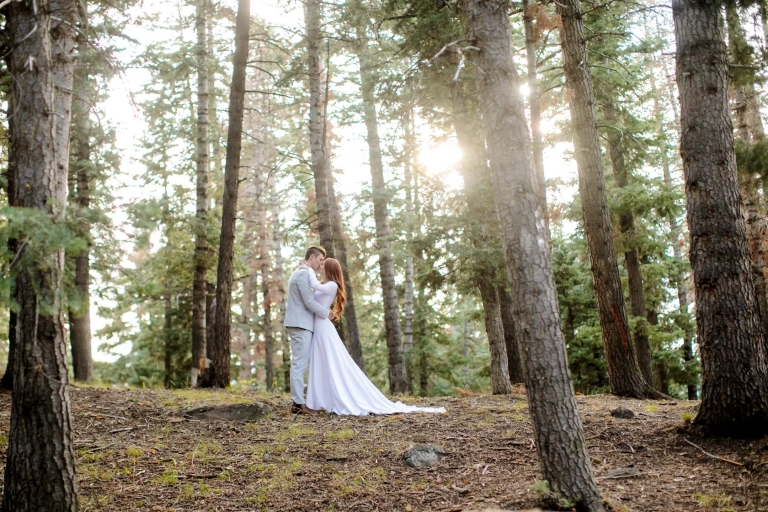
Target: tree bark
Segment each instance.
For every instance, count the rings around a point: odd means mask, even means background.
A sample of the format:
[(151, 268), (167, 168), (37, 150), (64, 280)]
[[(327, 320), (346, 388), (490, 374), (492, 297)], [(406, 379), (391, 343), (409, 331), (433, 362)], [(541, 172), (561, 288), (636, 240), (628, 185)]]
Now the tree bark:
[(244, 381), (254, 378), (251, 370), (252, 366), (252, 359), (251, 354), (252, 344), (251, 327), (252, 305), (252, 292), (254, 285), (254, 276), (250, 275), (242, 280), (241, 311), (240, 323), (241, 337), (239, 349), (239, 354), (240, 364), (238, 374), (238, 381)]
[[(10, 391), (13, 389), (13, 370), (17, 341), (16, 343), (17, 325), (17, 313), (11, 308), (9, 312), (8, 359), (6, 368), (0, 383), (0, 388)], [(15, 254), (17, 245), (14, 240), (9, 240), (9, 253)], [(11, 284), (10, 295), (11, 299), (15, 297), (15, 282)], [(13, 246), (10, 242), (14, 242)]]
[[(669, 370), (667, 362), (665, 359), (659, 359), (654, 362), (654, 380), (656, 389), (665, 394), (670, 396), (670, 391)], [(654, 308), (647, 311), (647, 320), (650, 326), (658, 326), (658, 314)]]
[(681, 138), (680, 153), (683, 161), (688, 222), (691, 239), (690, 257), (696, 294), (696, 313), (702, 368), (702, 402), (695, 422), (713, 433), (732, 436), (765, 435), (768, 431), (768, 372), (766, 368), (765, 334), (761, 324), (754, 291), (746, 232), (739, 204), (739, 194), (735, 160), (733, 130), (729, 109), (727, 52), (721, 28), (722, 20), (718, 5), (694, 0), (672, 0), (677, 48), (677, 78), (681, 104)]
[[(216, 289), (215, 284), (206, 282), (206, 339), (211, 340), (215, 337), (214, 329), (215, 325), (216, 303)], [(205, 387), (201, 377), (207, 370), (210, 366), (212, 360), (214, 348), (211, 343), (206, 343), (206, 358), (201, 365), (198, 383), (198, 387)]]
[[(14, 374), (13, 369), (16, 349), (17, 319), (17, 313), (12, 306), (9, 310), (8, 351), (8, 358), (6, 368), (0, 383), (0, 388), (11, 391), (13, 387)], [(8, 206), (13, 207), (18, 206), (15, 198), (16, 180), (14, 149), (13, 144), (9, 143), (8, 147), (7, 192)], [(13, 92), (8, 97), (8, 141), (14, 141), (14, 118), (15, 120)], [(9, 254), (15, 255), (18, 250), (18, 239), (10, 238), (7, 243)], [(9, 300), (15, 301), (16, 279), (11, 277), (9, 293)], [(10, 68), (12, 60), (6, 56), (6, 65)]]
[(75, 287), (78, 293), (79, 307), (75, 310), (69, 309), (70, 339), (74, 379), (78, 381), (90, 381), (93, 376), (93, 366), (91, 342), (90, 313), (90, 226), (86, 212), (90, 206), (90, 182), (91, 154), (90, 137), (91, 125), (88, 105), (89, 81), (86, 58), (89, 44), (82, 35), (78, 43), (78, 54), (80, 61), (73, 80), (77, 98), (73, 98), (73, 112), (72, 119), (75, 126), (73, 137), (74, 142), (73, 161), (76, 184), (75, 211), (77, 218), (78, 235), (86, 239), (88, 247), (75, 256)]
[(207, 235), (207, 221), (209, 206), (208, 190), (210, 169), (209, 146), (209, 114), (208, 110), (209, 92), (208, 53), (206, 32), (207, 10), (207, 0), (196, 0), (196, 32), (197, 36), (196, 53), (197, 75), (197, 128), (196, 151), (196, 220), (193, 288), (192, 297), (192, 343), (191, 386), (196, 387), (200, 369), (206, 366), (201, 359), (205, 358), (206, 336), (206, 276), (210, 262)]
[(414, 220), (414, 211), (412, 181), (412, 169), (414, 140), (413, 129), (413, 112), (408, 109), (404, 121), (405, 140), (404, 169), (404, 178), (406, 221), (406, 231), (407, 251), (405, 271), (404, 290), (403, 350), (409, 391), (413, 394), (413, 363), (412, 359), (413, 343), (414, 288), (414, 261), (411, 244), (413, 238)]
[(765, 0), (759, 0), (758, 5), (758, 10), (760, 15), (763, 33), (764, 41), (768, 41), (768, 2)]
[[(272, 217), (272, 235), (274, 262), (275, 278), (279, 299), (279, 312), (278, 325), (282, 326), (284, 321), (286, 310), (286, 296), (284, 286), (284, 270), (282, 256), (282, 234), (280, 218), (280, 205), (278, 199), (276, 184), (274, 176), (270, 175), (268, 185), (270, 194), (270, 198)], [(280, 338), (282, 341), (282, 359), (283, 381), (283, 390), (290, 393), (290, 348), (289, 339), (284, 328), (280, 326)]]
[(365, 371), (365, 365), (356, 314), (354, 295), (349, 272), (346, 242), (343, 236), (343, 228), (340, 211), (334, 189), (333, 177), (328, 180), (329, 200), (331, 204), (333, 229), (334, 235), (335, 256), (340, 263), (345, 284), (347, 299), (344, 310), (344, 318), (346, 322), (346, 335), (344, 341), (350, 355), (361, 370)]
[[(496, 213), (485, 199), (492, 190), (485, 152), (485, 142), (479, 129), (478, 122), (469, 113), (458, 86), (452, 88), (453, 124), (462, 154), (460, 168), (463, 178), (468, 210), (472, 218), (472, 223), (469, 227), (472, 244), (479, 254), (486, 254), (489, 245), (488, 222), (494, 220)], [(496, 273), (495, 265), (485, 257), (481, 256), (474, 264), (474, 270), (482, 304), (491, 360), (491, 381), (493, 394), (508, 394), (512, 391), (509, 372), (508, 355), (498, 296), (494, 284)]]
[(514, 310), (511, 293), (505, 286), (498, 286), (497, 291), (504, 335), (508, 364), (509, 379), (512, 384), (525, 383), (524, 370), (521, 359), (515, 331)]
[(462, 366), (462, 383), (465, 388), (469, 387), (468, 386), (469, 380), (469, 359), (471, 342), (469, 320), (465, 318), (464, 322), (463, 345), (463, 356), (465, 360), (464, 364)]
[(611, 390), (614, 395), (639, 398), (659, 398), (663, 396), (645, 382), (638, 366), (631, 339), (610, 222), (595, 109), (595, 95), (589, 68), (584, 30), (579, 0), (563, 0), (555, 5), (562, 20), (561, 41), (573, 132), (584, 224), (592, 271)]
[[(684, 315), (688, 315), (688, 289), (686, 273), (681, 269), (676, 278), (676, 289), (678, 297), (679, 311)], [(681, 246), (683, 242), (680, 235), (680, 228), (674, 215), (669, 215), (669, 226), (674, 258), (682, 262), (682, 253)], [(651, 73), (651, 87), (654, 92), (653, 99), (654, 113), (659, 120), (659, 137), (666, 142), (665, 128), (662, 120), (662, 112), (660, 96), (661, 92), (657, 87), (653, 73)], [(684, 331), (681, 349), (684, 362), (689, 365), (694, 359), (693, 344), (694, 332), (687, 324)], [(671, 81), (669, 78), (666, 82), (666, 99), (670, 104), (675, 120), (675, 129), (679, 136), (680, 123), (678, 106), (675, 98)], [(667, 187), (672, 187), (671, 167), (666, 145), (663, 145), (661, 153), (662, 168), (664, 182)], [(696, 400), (698, 393), (696, 384), (687, 384), (688, 400)], [(664, 76), (669, 76), (665, 62), (661, 60)]]
[(541, 129), (541, 108), (538, 87), (535, 31), (533, 25), (536, 14), (541, 7), (536, 1), (532, 6), (529, 0), (522, 0), (523, 16), (526, 47), (528, 96), (529, 100), (533, 156), (533, 162), (539, 186), (539, 196), (548, 229), (549, 221), (546, 194), (546, 182), (544, 170), (543, 155), (544, 146)]
[[(631, 315), (636, 318), (637, 325), (633, 333), (634, 347), (638, 365), (644, 379), (649, 384), (653, 384), (653, 359), (649, 340), (644, 323), (647, 316), (645, 302), (645, 295), (639, 254), (637, 249), (634, 216), (631, 210), (619, 212), (620, 229), (623, 236), (626, 248), (624, 255), (629, 287), (630, 309)], [(603, 109), (603, 114), (606, 121), (612, 125), (608, 130), (606, 138), (616, 187), (623, 188), (628, 187), (630, 174), (624, 156), (623, 143), (623, 134), (617, 126), (618, 118), (615, 103), (609, 99), (607, 104)]]
[(489, 275), (478, 274), (478, 283), (483, 309), (485, 326), (489, 344), (491, 363), (491, 381), (493, 394), (508, 394), (512, 393), (507, 356), (507, 350), (498, 296), (493, 285), (493, 274)]
[(250, 14), (250, 4), (248, 0), (239, 0), (236, 19), (235, 50), (233, 62), (233, 76), (229, 101), (229, 121), (227, 139), (222, 218), (217, 272), (216, 303), (214, 338), (208, 341), (213, 347), (210, 367), (205, 370), (204, 387), (228, 387), (230, 380), (231, 326), (232, 318), (231, 307), (235, 232), (241, 151), (245, 81), (245, 75), (248, 53)]
[[(266, 167), (265, 159), (256, 162), (255, 190), (258, 230), (258, 266), (261, 278), (264, 347), (265, 351), (265, 389), (269, 391), (273, 389), (275, 381), (274, 374), (274, 349), (272, 333), (272, 315), (271, 311), (272, 297), (270, 286), (270, 270), (271, 264), (269, 252), (268, 231), (266, 212), (266, 200), (268, 189), (268, 176), (265, 171)], [(269, 136), (265, 133), (265, 139)]]
[[(766, 274), (768, 270), (768, 254), (765, 250), (764, 244), (768, 228), (765, 215), (765, 202), (759, 190), (760, 186), (757, 175), (740, 169), (738, 173), (743, 208), (746, 214), (746, 229), (756, 298), (764, 331), (768, 334), (768, 290), (766, 280)], [(748, 70), (740, 70), (740, 83), (733, 84), (732, 89), (735, 132), (737, 138), (743, 139), (746, 144), (750, 145), (765, 139), (765, 133), (760, 112), (760, 100), (754, 85), (755, 75), (747, 77)], [(736, 6), (729, 4), (726, 8), (728, 32), (728, 40), (730, 53), (737, 56), (749, 46)], [(747, 65), (752, 62), (742, 63)]]
[(172, 377), (172, 355), (173, 351), (172, 344), (172, 307), (171, 294), (170, 290), (166, 290), (164, 316), (164, 328), (163, 332), (164, 338), (164, 386), (167, 390), (171, 387)]
[(426, 342), (427, 344), (426, 321), (424, 312), (425, 304), (424, 288), (420, 286), (418, 290), (417, 309), (419, 313), (416, 318), (416, 339), (419, 358), (418, 364), (419, 366), (419, 396), (428, 396), (429, 374), (429, 365)]
[(388, 216), (388, 201), (381, 154), (374, 94), (374, 83), (368, 53), (368, 39), (364, 28), (358, 26), (356, 50), (360, 66), (361, 89), (363, 104), (363, 113), (367, 131), (367, 139), (372, 180), (374, 211), (374, 217), (376, 228), (376, 239), (378, 252), (387, 344), (389, 355), (389, 376), (391, 393), (406, 393), (408, 388), (403, 352), (398, 300), (395, 284), (395, 271), (390, 239), (391, 235)]
[(320, 47), (322, 41), (320, 4), (319, 0), (309, 0), (305, 5), (305, 20), (309, 78), (310, 106), (309, 110), (310, 116), (309, 130), (311, 154), (311, 166), (315, 182), (318, 223), (321, 245), (327, 250), (327, 257), (337, 258), (341, 264), (347, 290), (347, 302), (344, 312), (348, 333), (344, 332), (343, 324), (339, 321), (334, 321), (337, 331), (344, 342), (353, 359), (360, 368), (364, 370), (364, 362), (356, 316), (354, 297), (347, 264), (346, 245), (344, 241), (340, 215), (334, 192), (333, 178), (331, 173), (327, 131), (328, 72), (326, 68), (326, 83), (324, 88), (322, 82), (323, 67), (321, 62)]
[(272, 333), (271, 302), (269, 283), (268, 268), (263, 266), (261, 272), (262, 287), (263, 305), (263, 317), (265, 353), (265, 381), (267, 391), (271, 390), (275, 387), (274, 366), (273, 362), (274, 354), (274, 346)]
[[(3, 512), (75, 512), (78, 506), (67, 366), (67, 355), (61, 289), (64, 266), (64, 250), (43, 250), (33, 261), (23, 261), (17, 277), (16, 295), (20, 308), (17, 320), (13, 391), (2, 508)], [(24, 2), (10, 3), (4, 12), (8, 29), (9, 71), (14, 78), (13, 99), (14, 125), (10, 140), (15, 171), (13, 196), (18, 207), (39, 211), (56, 224), (64, 221), (67, 187), (68, 148), (75, 38), (78, 4), (70, 0), (55, 0), (34, 6)]]
[(304, 8), (308, 63), (310, 104), (309, 109), (309, 129), (311, 156), (311, 167), (315, 182), (318, 223), (321, 244), (326, 250), (329, 257), (335, 257), (333, 242), (333, 232), (328, 189), (329, 173), (325, 139), (325, 119), (323, 106), (322, 67), (320, 48), (322, 42), (320, 12), (320, 0), (307, 0)]
[(516, 332), (525, 369), (527, 391), (541, 469), (555, 500), (563, 499), (583, 510), (604, 511), (594, 480), (571, 382), (561, 325), (546, 227), (539, 194), (539, 185), (532, 162), (532, 150), (522, 100), (519, 93), (520, 80), (513, 64), (506, 0), (466, 0), (463, 6), (471, 43), (480, 50), (471, 54), (478, 68), (484, 70), (476, 77), (494, 186), (494, 194), (501, 222), (508, 278), (515, 307)]

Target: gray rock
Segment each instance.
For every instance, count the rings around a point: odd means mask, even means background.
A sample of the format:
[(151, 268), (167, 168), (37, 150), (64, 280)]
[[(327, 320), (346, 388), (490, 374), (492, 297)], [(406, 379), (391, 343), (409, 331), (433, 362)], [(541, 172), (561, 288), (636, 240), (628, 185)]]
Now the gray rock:
[(432, 466), (448, 455), (444, 450), (438, 447), (429, 445), (420, 445), (408, 450), (404, 455), (405, 465), (416, 468), (423, 468)]
[(205, 406), (191, 409), (180, 412), (184, 417), (195, 419), (215, 419), (231, 421), (253, 422), (262, 418), (271, 412), (271, 408), (265, 404), (256, 402), (248, 404), (236, 404), (220, 406)]
[(623, 406), (619, 406), (610, 412), (611, 416), (624, 419), (632, 419), (635, 417), (635, 413), (631, 410)]

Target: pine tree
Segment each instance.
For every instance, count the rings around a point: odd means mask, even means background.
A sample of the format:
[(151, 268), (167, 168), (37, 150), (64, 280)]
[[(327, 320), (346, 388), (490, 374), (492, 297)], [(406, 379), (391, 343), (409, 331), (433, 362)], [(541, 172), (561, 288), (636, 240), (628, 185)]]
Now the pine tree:
[(389, 354), (389, 377), (391, 394), (408, 392), (408, 386), (403, 352), (398, 300), (395, 284), (394, 262), (391, 247), (388, 211), (388, 193), (386, 189), (378, 129), (378, 124), (374, 93), (374, 82), (373, 71), (368, 53), (368, 39), (365, 26), (358, 25), (356, 50), (359, 63), (364, 118), (367, 131), (367, 140), (373, 191), (374, 215), (376, 226), (376, 242), (378, 251), (387, 343)]
[[(79, 61), (74, 74), (73, 83), (76, 94), (72, 102), (72, 157), (70, 163), (70, 171), (73, 176), (74, 189), (70, 194), (70, 208), (78, 219), (79, 235), (90, 243), (90, 221), (91, 183), (93, 179), (93, 165), (91, 161), (91, 143), (92, 133), (89, 103), (94, 101), (93, 91), (89, 68), (93, 63), (89, 56), (89, 43), (82, 34), (78, 39), (77, 50)], [(69, 312), (70, 338), (74, 378), (78, 381), (90, 381), (93, 376), (93, 366), (91, 342), (90, 309), (90, 247), (74, 255), (74, 282), (78, 294), (75, 308), (71, 303)]]
[(206, 30), (208, 13), (206, 0), (195, 0), (195, 21), (197, 40), (196, 49), (197, 85), (196, 192), (196, 216), (197, 222), (195, 234), (195, 271), (193, 284), (192, 359), (191, 378), (190, 383), (193, 388), (197, 385), (198, 375), (205, 367), (206, 339), (206, 276), (210, 263), (207, 235), (207, 224), (209, 205), (209, 177), (210, 171), (209, 146), (209, 114), (208, 109), (209, 95), (208, 46)]
[[(466, 191), (468, 210), (476, 223), (469, 228), (473, 231), (470, 236), (475, 247), (482, 251), (489, 245), (487, 221), (482, 220), (492, 218), (497, 214), (492, 207), (483, 199), (490, 194), (492, 189), (485, 151), (485, 142), (479, 129), (479, 119), (473, 119), (465, 105), (466, 99), (456, 86), (453, 92), (453, 101), (454, 127), (462, 154), (461, 170)], [(491, 261), (478, 261), (476, 273), (477, 283), (484, 311), (486, 331), (491, 355), (491, 373), (492, 393), (497, 394), (510, 394), (511, 389), (505, 332), (500, 309), (500, 298), (494, 284), (496, 272)]]
[[(37, 242), (30, 238), (20, 242), (19, 250), (26, 257), (16, 278), (16, 298), (19, 304), (10, 427), (2, 506), (3, 511), (60, 511), (75, 512), (78, 508), (68, 377), (62, 308), (62, 280), (64, 269), (64, 249)], [(11, 143), (14, 164), (13, 197), (18, 207), (54, 226), (63, 221), (65, 212), (71, 106), (75, 40), (78, 6), (69, 0), (56, 0), (43, 5), (35, 5), (19, 2), (8, 5), (5, 13), (9, 39), (9, 71), (16, 79), (15, 96), (12, 102), (14, 121)], [(34, 64), (34, 73), (28, 69)]]
[[(736, 5), (730, 4), (726, 8), (726, 18), (728, 30), (728, 45), (730, 57), (736, 67), (731, 71), (733, 110), (733, 117), (736, 136), (740, 144), (747, 147), (765, 140), (765, 133), (760, 112), (760, 99), (755, 89), (755, 80), (753, 52), (747, 40)], [(768, 227), (766, 223), (765, 202), (759, 191), (757, 176), (753, 169), (739, 169), (739, 177), (742, 205), (746, 214), (746, 227), (755, 292), (764, 331), (768, 333), (768, 291), (766, 277), (768, 270), (768, 253), (764, 247), (764, 240)]]
[(541, 129), (541, 107), (539, 92), (537, 71), (536, 34), (534, 24), (534, 20), (539, 10), (544, 8), (536, 3), (532, 6), (529, 0), (522, 0), (522, 5), (525, 37), (527, 68), (527, 79), (532, 141), (534, 162), (534, 166), (540, 186), (540, 198), (547, 222), (549, 222), (549, 216), (547, 211), (546, 188), (546, 183), (544, 171), (543, 140)]
[(494, 182), (494, 194), (500, 215), (507, 265), (507, 274), (518, 313), (516, 319), (521, 355), (525, 366), (526, 386), (537, 444), (540, 465), (553, 496), (568, 502), (569, 506), (592, 511), (604, 510), (592, 472), (568, 369), (565, 345), (561, 329), (546, 226), (539, 190), (540, 184), (533, 167), (531, 142), (519, 92), (520, 81), (512, 62), (507, 2), (468, 0), (463, 4), (470, 40), (479, 50), (472, 59), (483, 72), (476, 77), (483, 116), (483, 125)]
[[(16, 357), (15, 355), (17, 344), (17, 325), (18, 317), (16, 309), (10, 306), (9, 311), (8, 340), (8, 360), (5, 371), (0, 382), (0, 388), (11, 391), (13, 388), (14, 373), (13, 368)], [(8, 207), (18, 206), (15, 196), (16, 167), (13, 144), (8, 144), (8, 148), (7, 189)], [(14, 94), (8, 94), (8, 137), (12, 142), (14, 135), (14, 117), (12, 113), (14, 109)], [(19, 248), (18, 239), (10, 237), (7, 245), (8, 253), (16, 255)], [(12, 278), (9, 287), (9, 298), (11, 302), (16, 300), (15, 292), (16, 288), (15, 279)], [(10, 56), (6, 56), (6, 64), (10, 69), (11, 61)]]
[(576, 158), (579, 172), (579, 191), (584, 214), (584, 224), (592, 266), (594, 283), (612, 393), (621, 396), (630, 396), (640, 398), (658, 398), (662, 396), (644, 380), (637, 363), (628, 324), (610, 223), (595, 109), (595, 96), (589, 68), (582, 16), (579, 0), (568, 0), (556, 4), (557, 11), (562, 20), (561, 41), (566, 81), (569, 93), (569, 100)]
[(307, 49), (309, 80), (309, 97), (310, 101), (309, 112), (309, 135), (311, 151), (311, 165), (315, 183), (315, 192), (317, 207), (318, 228), (320, 233), (320, 244), (333, 256), (334, 252), (333, 241), (334, 240), (328, 189), (328, 183), (330, 179), (328, 166), (329, 160), (326, 153), (327, 148), (325, 135), (326, 131), (325, 118), (323, 106), (322, 67), (320, 48), (322, 41), (320, 3), (316, 0), (309, 0), (304, 6), (306, 31), (305, 38)]
[(233, 77), (230, 91), (225, 176), (225, 182), (217, 275), (216, 298), (216, 308), (214, 324), (214, 338), (206, 344), (212, 346), (211, 357), (212, 362), (202, 378), (202, 385), (206, 387), (228, 387), (230, 378), (230, 347), (232, 315), (231, 311), (235, 231), (239, 177), (246, 67), (247, 63), (250, 20), (250, 3), (246, 0), (239, 0), (235, 31), (235, 52), (233, 60)]
[(718, 3), (704, 3), (694, 0), (673, 0), (673, 11), (675, 26), (677, 78), (681, 107), (681, 134), (680, 151), (684, 166), (687, 216), (691, 239), (690, 257), (696, 295), (696, 315), (702, 366), (702, 401), (695, 422), (713, 433), (736, 436), (765, 435), (768, 424), (768, 379), (766, 361), (765, 339), (754, 291), (746, 232), (739, 206), (739, 196), (734, 149), (733, 127), (729, 110), (727, 52), (721, 27), (722, 19)]

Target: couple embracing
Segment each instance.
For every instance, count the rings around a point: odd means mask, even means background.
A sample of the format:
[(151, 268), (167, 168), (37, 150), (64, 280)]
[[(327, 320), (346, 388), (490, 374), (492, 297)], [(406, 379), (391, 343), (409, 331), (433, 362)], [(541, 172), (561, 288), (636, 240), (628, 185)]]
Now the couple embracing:
[[(285, 322), (291, 344), (290, 388), (293, 402), (290, 410), (295, 413), (310, 413), (323, 409), (328, 412), (343, 415), (387, 414), (417, 412), (445, 412), (445, 408), (422, 408), (389, 401), (372, 383), (349, 355), (331, 320), (340, 318), (346, 300), (346, 296), (341, 266), (337, 260), (325, 257), (326, 253), (322, 247), (312, 246), (307, 249), (305, 258), (289, 280)], [(304, 374), (309, 366), (309, 376), (306, 401), (304, 397)], [(316, 273), (319, 273), (322, 281), (318, 280)]]

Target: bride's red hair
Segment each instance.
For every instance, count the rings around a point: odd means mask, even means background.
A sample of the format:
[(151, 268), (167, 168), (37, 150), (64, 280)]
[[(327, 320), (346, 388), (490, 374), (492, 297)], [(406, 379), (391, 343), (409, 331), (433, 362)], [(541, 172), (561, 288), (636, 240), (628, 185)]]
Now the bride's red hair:
[(326, 258), (324, 261), (326, 280), (336, 282), (338, 286), (337, 294), (331, 309), (333, 312), (337, 320), (340, 319), (342, 313), (346, 302), (346, 295), (343, 275), (340, 263), (335, 258)]

